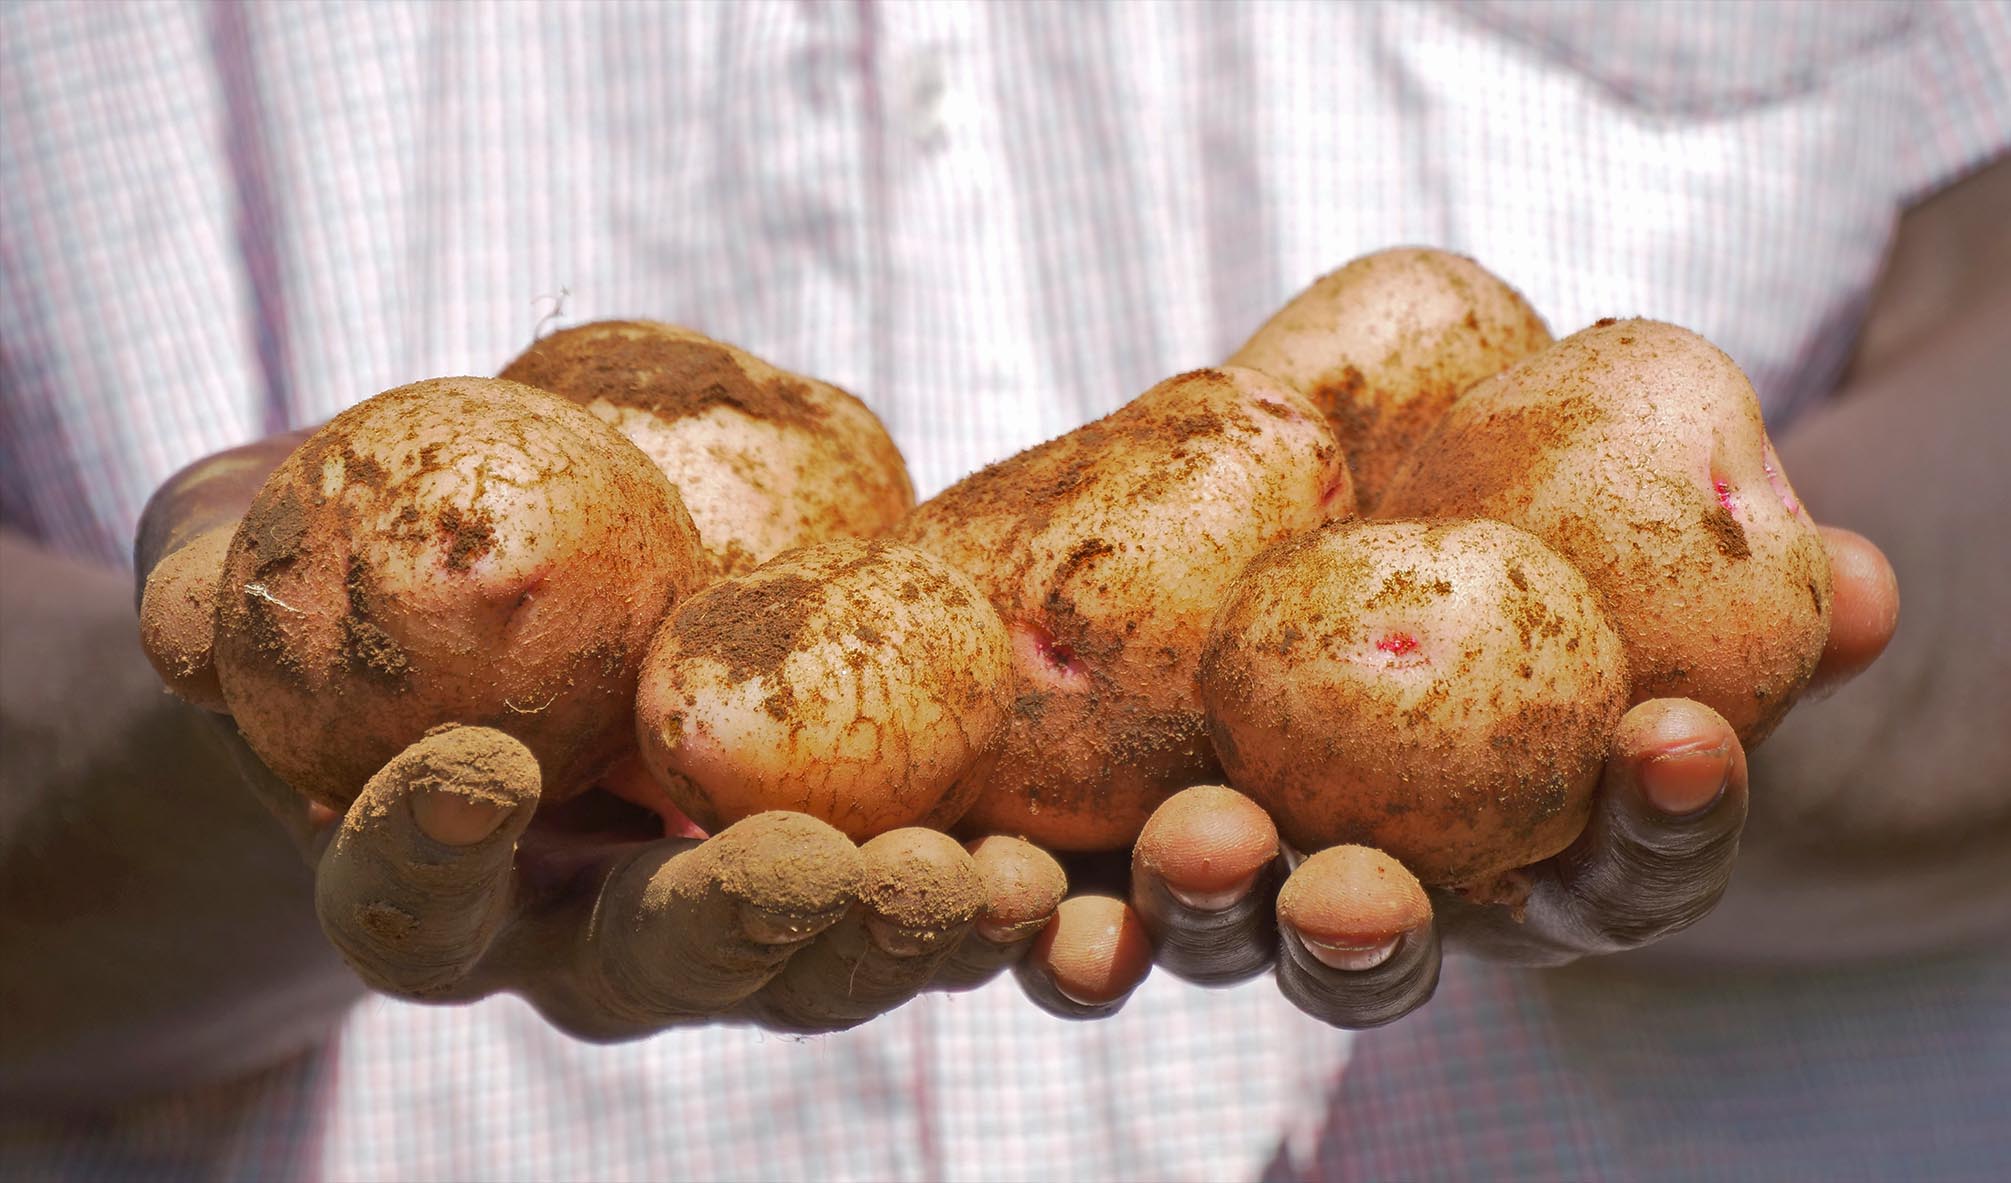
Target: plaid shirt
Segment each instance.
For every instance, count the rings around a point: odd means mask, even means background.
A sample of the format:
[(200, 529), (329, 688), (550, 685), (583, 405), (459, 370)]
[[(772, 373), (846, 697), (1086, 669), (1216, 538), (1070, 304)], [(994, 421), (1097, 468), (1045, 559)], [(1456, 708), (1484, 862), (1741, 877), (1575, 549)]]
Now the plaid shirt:
[[(1777, 420), (1833, 384), (1901, 207), (2003, 148), (2011, 134), (2011, 11), (2004, 6), (1226, 5), (783, 4), (689, 6), (12, 3), (0, 12), (0, 503), (6, 521), (72, 551), (121, 560), (145, 495), (180, 463), (425, 375), (494, 372), (556, 311), (566, 322), (635, 313), (686, 323), (858, 392), (883, 415), (925, 496), (967, 471), (1107, 411), (1168, 373), (1217, 361), (1318, 272), (1380, 245), (1423, 241), (1472, 253), (1521, 288), (1561, 333), (1608, 314), (1650, 314), (1698, 328), (1745, 366)], [(27, 1172), (79, 1177), (971, 1179), (1249, 1177), (1274, 1162), (1281, 1130), (1320, 1128), (1350, 1041), (1296, 1014), (1265, 984), (1208, 992), (1157, 977), (1110, 1022), (1068, 1025), (1035, 1012), (1008, 985), (921, 1000), (857, 1032), (804, 1041), (736, 1029), (689, 1030), (609, 1049), (568, 1042), (512, 998), (441, 1010), (374, 999), (357, 1008), (335, 1045), (259, 1078), (79, 1124), (45, 1123), (14, 1133), (12, 1156)]]
[(2011, 950), (1826, 970), (1629, 971), (1596, 961), (1538, 974), (1454, 958), (1431, 1004), (1407, 1020), (1360, 1039), (1347, 1071), (1297, 1116), (1264, 1177), (1265, 1183), (1354, 1183), (1358, 1181), (1575, 1180), (1752, 1183), (2000, 1183), (2011, 1174)]

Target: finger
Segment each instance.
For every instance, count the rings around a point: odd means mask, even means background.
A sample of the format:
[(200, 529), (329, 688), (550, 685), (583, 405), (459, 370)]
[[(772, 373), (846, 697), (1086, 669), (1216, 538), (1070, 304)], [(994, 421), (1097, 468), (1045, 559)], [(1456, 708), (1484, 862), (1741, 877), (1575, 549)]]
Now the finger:
[(742, 820), (702, 842), (667, 838), (620, 857), (609, 868), (579, 876), (598, 880), (598, 890), (557, 890), (552, 903), (534, 905), (504, 933), (482, 974), (524, 994), (556, 1025), (583, 1039), (622, 1039), (647, 1034), (679, 1022), (725, 1016), (772, 980), (789, 960), (843, 917), (856, 899), (860, 882), (858, 850), (840, 831), (799, 812), (766, 812)]
[(317, 865), (336, 832), (333, 824), (340, 819), (333, 810), (304, 796), (279, 779), (248, 746), (231, 718), (223, 715), (206, 714), (200, 717), (207, 725), (206, 730), (223, 751), (246, 785), (279, 822), (310, 865)]
[(754, 1013), (766, 1024), (790, 1030), (827, 1031), (847, 1028), (896, 1008), (920, 991), (962, 940), (986, 903), (984, 882), (971, 855), (950, 836), (931, 829), (905, 828), (879, 835), (860, 846), (861, 886), (857, 906), (825, 935), (791, 959), (755, 1001)]
[(1267, 812), (1243, 795), (1223, 786), (1197, 786), (1170, 797), (1149, 818), (1133, 851), (1131, 901), (1156, 944), (1156, 963), (1185, 979), (1206, 984), (1223, 984), (1251, 977), (1271, 966), (1276, 950), (1274, 894), (1281, 867), (1277, 830)]
[(541, 774), (534, 756), (515, 739), (486, 727), (444, 727), (431, 732), (392, 759), (367, 785), (346, 813), (318, 867), (316, 901), (324, 931), (365, 981), (381, 990), (412, 997), (438, 997), (455, 986), (482, 956), (504, 919), (510, 900), (512, 854), (538, 802)]
[(1114, 1014), (1149, 972), (1152, 962), (1151, 940), (1140, 917), (1125, 901), (1112, 895), (1076, 895), (1064, 900), (1014, 970), (1024, 993), (1040, 1007), (1063, 1018), (1095, 1018)]
[(165, 686), (179, 698), (205, 710), (220, 713), (227, 711), (213, 659), (217, 591), (235, 524), (225, 524), (197, 535), (159, 561), (145, 581), (139, 615), (142, 648)]
[(1279, 989), (1299, 1008), (1329, 1024), (1358, 1029), (1384, 1025), (1409, 1013), (1431, 998), (1440, 974), (1440, 947), (1429, 898), (1420, 882), (1396, 860), (1378, 850), (1361, 846), (1338, 846), (1313, 854), (1291, 874), (1277, 896)]
[(663, 835), (676, 838), (705, 838), (707, 833), (672, 803), (668, 793), (646, 769), (638, 752), (631, 752), (619, 760), (602, 775), (599, 782), (601, 788), (620, 799), (649, 810), (661, 819)]
[(149, 498), (135, 531), (135, 573), (143, 580), (159, 561), (195, 535), (241, 517), (267, 476), (311, 433), (303, 429), (264, 439), (197, 460), (169, 477)]
[(1810, 694), (1825, 694), (1869, 667), (1883, 652), (1896, 630), (1899, 611), (1899, 593), (1895, 573), (1883, 552), (1868, 539), (1847, 529), (1819, 526), (1832, 570), (1832, 612), (1829, 636), (1810, 687)]
[(216, 593), (237, 519), (231, 518), (200, 532), (159, 538), (152, 545), (158, 553), (142, 587), (138, 612), (143, 650), (170, 693), (207, 712), (208, 730), (245, 781), (311, 861), (317, 861), (329, 838), (336, 815), (325, 806), (310, 801), (280, 781), (246, 745), (230, 718), (214, 663)]
[(1730, 876), (1746, 814), (1747, 776), (1744, 752), (1732, 728), (1712, 709), (1688, 700), (1660, 699), (1637, 705), (1621, 719), (1589, 825), (1570, 849), (1528, 871), (1529, 894), (1519, 924), (1509, 908), (1441, 906), (1448, 938), (1489, 956), (1531, 964), (1558, 964), (1580, 956), (1637, 947), (1692, 924), (1714, 907)]
[(1068, 884), (1065, 872), (1052, 855), (1017, 837), (987, 836), (967, 844), (983, 886), (985, 904), (965, 936), (935, 976), (933, 986), (945, 989), (967, 989), (987, 981), (1026, 953), (1065, 897)]

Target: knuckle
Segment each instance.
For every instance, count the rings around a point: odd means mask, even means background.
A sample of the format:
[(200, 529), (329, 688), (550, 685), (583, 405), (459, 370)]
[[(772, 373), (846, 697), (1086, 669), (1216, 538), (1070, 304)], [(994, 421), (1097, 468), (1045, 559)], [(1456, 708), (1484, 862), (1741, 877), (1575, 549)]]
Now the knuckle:
[(498, 877), (473, 866), (454, 866), (402, 859), (365, 835), (361, 841), (339, 836), (316, 875), (316, 911), (330, 941), (367, 983), (386, 992), (416, 998), (435, 997), (453, 988), (482, 956), (503, 918), (507, 900)]
[(627, 1026), (654, 1026), (726, 1013), (770, 980), (801, 946), (800, 940), (768, 941), (759, 938), (776, 933), (748, 931), (746, 911), (725, 889), (699, 849), (673, 853), (663, 849), (638, 855), (611, 871), (578, 951), (585, 991), (609, 1018)]
[(1427, 1003), (1437, 988), (1441, 965), (1439, 939), (1434, 925), (1406, 935), (1391, 958), (1373, 969), (1353, 971), (1332, 969), (1318, 962), (1295, 938), (1281, 932), (1277, 979), (1282, 993), (1302, 1011), (1330, 1025), (1353, 1029), (1368, 1029), (1392, 1023)]
[(1612, 843), (1606, 858), (1569, 882), (1569, 896), (1589, 938), (1587, 951), (1613, 951), (1639, 947), (1695, 923), (1713, 908), (1728, 885), (1738, 842), (1737, 832), (1675, 833), (1666, 840), (1629, 839)]
[(1102, 1003), (1086, 1002), (1070, 997), (1059, 989), (1045, 969), (1029, 958), (1017, 962), (1014, 967), (1015, 976), (1023, 994), (1040, 1009), (1055, 1017), (1072, 1020), (1087, 1020), (1107, 1017), (1118, 1012), (1128, 1000), (1129, 992)]
[(1226, 985), (1246, 979), (1267, 970), (1275, 958), (1276, 911), (1261, 894), (1253, 894), (1220, 911), (1206, 912), (1174, 905), (1145, 912), (1159, 940), (1155, 963), (1186, 980), (1205, 985)]
[(1008, 945), (998, 945), (973, 934), (967, 936), (937, 970), (929, 984), (931, 988), (944, 991), (960, 991), (974, 988), (992, 980), (1024, 953), (1029, 943), (1025, 941)]
[(1622, 805), (1598, 816), (1582, 841), (1556, 862), (1554, 875), (1540, 887), (1544, 927), (1573, 954), (1603, 953), (1635, 948), (1685, 928), (1709, 913), (1728, 885), (1739, 846), (1746, 813), (1746, 798), (1736, 790), (1702, 812), (1678, 818), (1654, 812), (1643, 804)]
[(476, 955), (430, 932), (417, 914), (387, 899), (321, 901), (318, 911), (325, 934), (365, 983), (380, 991), (410, 998), (434, 998), (448, 991), (465, 976)]

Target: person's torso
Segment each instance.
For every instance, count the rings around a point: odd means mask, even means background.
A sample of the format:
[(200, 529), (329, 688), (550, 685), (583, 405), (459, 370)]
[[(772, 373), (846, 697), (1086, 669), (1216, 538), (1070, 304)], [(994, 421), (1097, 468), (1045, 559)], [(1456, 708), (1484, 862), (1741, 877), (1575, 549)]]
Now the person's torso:
[[(1278, 6), (812, 5), (39, 7), (7, 13), (0, 281), (0, 485), (7, 519), (75, 550), (118, 556), (144, 497), (178, 463), (269, 430), (314, 422), (380, 389), (439, 373), (494, 373), (549, 322), (640, 315), (687, 324), (855, 391), (886, 419), (925, 496), (972, 469), (1103, 413), (1170, 373), (1219, 361), (1306, 281), (1362, 252), (1421, 242), (1470, 253), (1525, 292), (1561, 335), (1609, 313), (1655, 315), (1701, 330), (1745, 366), (1777, 414), (1824, 390), (1840, 362), (1897, 208), (1923, 180), (1913, 121), (1918, 12), (1866, 7), (1818, 29), (1769, 9)], [(280, 1149), (330, 1177), (665, 1176), (737, 1178), (1234, 1177), (1260, 1168), (1287, 1113), (1319, 1102), (1348, 1042), (1293, 1011), (1266, 983), (1211, 993), (1155, 979), (1115, 1021), (1070, 1026), (1037, 1013), (1008, 984), (921, 1002), (855, 1033), (801, 1043), (737, 1029), (680, 1032), (612, 1049), (572, 1044), (511, 1000), (437, 1011), (377, 999), (359, 1010), (304, 1105), (321, 1107)]]

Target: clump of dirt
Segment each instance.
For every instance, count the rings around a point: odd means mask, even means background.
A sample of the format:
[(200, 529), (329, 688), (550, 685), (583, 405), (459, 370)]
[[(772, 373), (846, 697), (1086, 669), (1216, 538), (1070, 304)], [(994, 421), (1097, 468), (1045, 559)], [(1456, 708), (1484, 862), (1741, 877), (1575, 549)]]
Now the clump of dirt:
[(274, 566), (291, 561), (300, 555), (302, 541), (307, 533), (311, 508), (289, 484), (269, 503), (262, 498), (255, 501), (247, 513), (242, 526), (247, 548), (255, 558), (255, 573), (262, 575)]
[(492, 550), (496, 544), (495, 519), (487, 509), (480, 507), (465, 510), (456, 505), (449, 504), (442, 507), (436, 515), (436, 523), (445, 542), (447, 567), (457, 571), (467, 570), (472, 563)]
[(1701, 524), (1721, 553), (1731, 559), (1745, 559), (1751, 556), (1750, 544), (1744, 528), (1728, 510), (1721, 506), (1714, 506), (1703, 514)]
[(673, 624), (682, 654), (692, 657), (710, 657), (725, 665), (732, 682), (779, 674), (787, 657), (801, 649), (804, 631), (823, 601), (822, 585), (792, 572), (771, 577), (721, 582), (693, 597), (677, 614)]
[(825, 418), (827, 410), (811, 396), (803, 383), (779, 372), (763, 372), (725, 345), (642, 322), (601, 322), (561, 331), (545, 337), (503, 371), (500, 377), (545, 389), (585, 405), (601, 399), (616, 405), (641, 407), (669, 421), (684, 418), (725, 406), (755, 419), (812, 426)]

